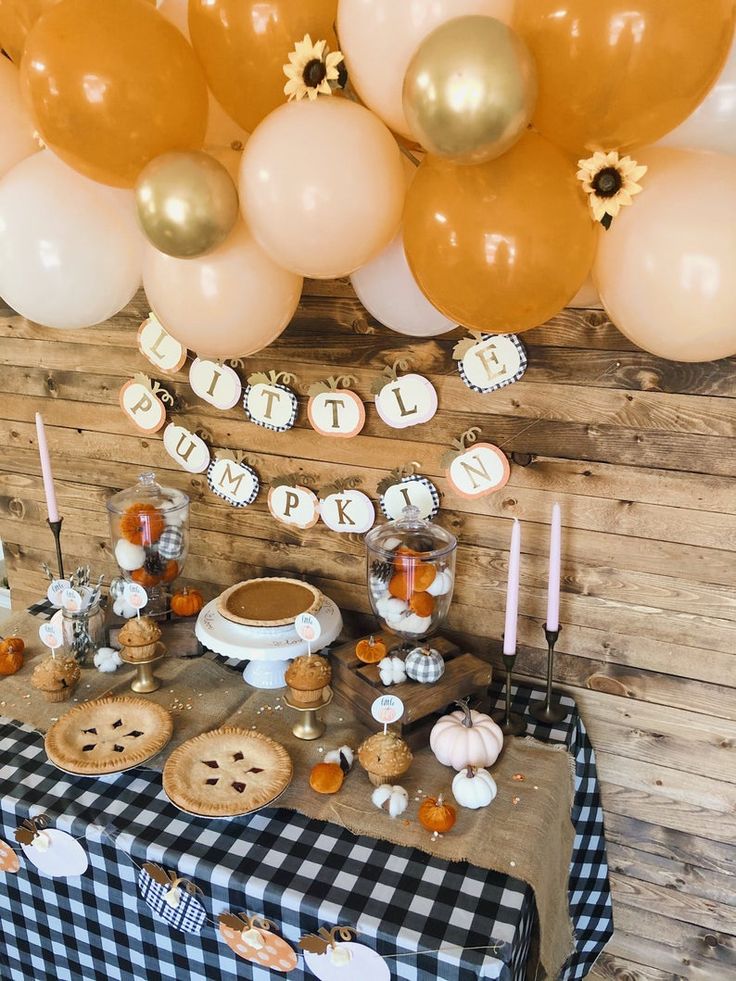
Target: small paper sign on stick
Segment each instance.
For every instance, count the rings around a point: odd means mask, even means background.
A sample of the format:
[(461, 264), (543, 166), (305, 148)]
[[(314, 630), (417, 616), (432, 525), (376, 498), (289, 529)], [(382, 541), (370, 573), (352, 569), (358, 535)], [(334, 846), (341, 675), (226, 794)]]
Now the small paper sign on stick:
[(404, 705), (402, 701), (398, 696), (392, 695), (380, 695), (372, 704), (371, 711), (373, 718), (384, 726), (384, 732), (386, 734), (388, 725), (397, 722), (404, 715)]
[(62, 598), (65, 591), (70, 588), (70, 581), (63, 579), (56, 579), (51, 582), (47, 591), (47, 598), (57, 609), (62, 607)]
[(41, 625), (39, 629), (39, 637), (44, 645), (54, 651), (62, 646), (63, 640), (62, 634), (58, 624), (52, 622), (48, 622)]
[(315, 616), (307, 612), (299, 615), (295, 622), (295, 628), (298, 636), (307, 643), (308, 653), (311, 654), (312, 644), (319, 639), (321, 632), (321, 625)]
[(61, 608), (67, 612), (75, 614), (80, 612), (83, 607), (83, 600), (81, 594), (75, 589), (70, 587), (64, 590), (61, 596)]
[(145, 607), (148, 601), (148, 595), (144, 587), (137, 583), (129, 582), (125, 586), (123, 592), (123, 599), (128, 605), (136, 610), (138, 618), (140, 616), (140, 610)]

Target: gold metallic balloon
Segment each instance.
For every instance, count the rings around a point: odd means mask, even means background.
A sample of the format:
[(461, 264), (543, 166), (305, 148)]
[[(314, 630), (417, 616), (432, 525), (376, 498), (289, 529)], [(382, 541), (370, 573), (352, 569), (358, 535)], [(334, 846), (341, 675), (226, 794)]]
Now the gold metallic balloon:
[(205, 254), (224, 241), (234, 225), (239, 213), (237, 192), (231, 176), (222, 164), (206, 153), (198, 152), (170, 152), (156, 158), (143, 170), (136, 186), (136, 196), (139, 219), (146, 237), (156, 249), (168, 255), (179, 258), (191, 258)]
[(534, 109), (537, 91), (535, 66), (529, 51), (515, 32), (495, 18), (474, 15), (457, 18), (441, 25), (422, 42), (411, 61), (404, 80), (403, 95), (404, 112), (415, 139), (430, 153), (461, 163), (480, 163), (500, 156), (516, 142), (529, 124)]

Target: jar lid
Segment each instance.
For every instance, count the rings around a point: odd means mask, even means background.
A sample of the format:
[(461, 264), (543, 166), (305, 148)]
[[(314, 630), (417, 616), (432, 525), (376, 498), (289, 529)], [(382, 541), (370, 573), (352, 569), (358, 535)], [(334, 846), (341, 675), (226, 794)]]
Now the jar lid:
[(403, 510), (400, 518), (375, 527), (364, 537), (366, 545), (372, 552), (377, 553), (388, 559), (393, 557), (397, 549), (402, 546), (409, 548), (420, 555), (423, 560), (437, 559), (454, 551), (457, 546), (457, 539), (453, 534), (440, 526), (422, 518), (419, 509), (414, 506), (407, 506)]
[(109, 511), (117, 513), (124, 513), (129, 506), (135, 503), (143, 503), (151, 505), (162, 511), (172, 511), (187, 507), (189, 503), (188, 496), (175, 488), (163, 487), (157, 483), (155, 474), (149, 471), (141, 473), (136, 484), (117, 493), (108, 499), (107, 506)]

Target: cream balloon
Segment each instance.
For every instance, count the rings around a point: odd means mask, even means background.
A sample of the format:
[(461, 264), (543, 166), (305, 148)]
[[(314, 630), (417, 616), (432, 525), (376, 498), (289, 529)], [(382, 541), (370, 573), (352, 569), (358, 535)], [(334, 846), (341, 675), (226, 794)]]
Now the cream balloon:
[(199, 355), (208, 358), (225, 358), (251, 355), (274, 341), (291, 320), (299, 301), (302, 284), (301, 278), (278, 267), (255, 242), (243, 222), (239, 221), (224, 243), (206, 256), (189, 260), (170, 257), (147, 245), (144, 256), (143, 282), (151, 308), (169, 333)]
[(23, 103), (20, 90), (18, 69), (7, 59), (0, 55), (0, 134), (0, 178), (9, 171), (15, 164), (39, 150), (41, 146), (35, 137), (35, 127)]
[[(208, 121), (204, 144), (204, 148), (210, 152), (215, 149), (229, 148), (238, 152), (243, 150), (248, 134), (233, 120), (225, 112), (208, 89)], [(157, 9), (164, 17), (177, 27), (187, 40), (191, 44), (188, 22), (188, 0), (158, 0)]]
[(143, 240), (138, 228), (133, 193), (106, 187), (77, 174), (47, 150), (25, 159), (0, 181), (0, 295), (14, 310), (33, 322), (60, 329), (74, 329), (102, 323), (127, 305), (140, 286)]
[(578, 292), (568, 304), (569, 308), (593, 308), (602, 309), (602, 304), (599, 295), (591, 276), (589, 276), (581, 287)]
[(285, 104), (270, 114), (251, 134), (242, 157), (240, 184), (241, 209), (256, 239), (276, 263), (300, 275), (321, 279), (348, 275), (375, 257), (394, 238), (400, 223), (404, 197), (404, 181), (400, 152), (390, 132), (375, 115), (357, 104), (336, 96), (323, 96), (312, 102), (304, 101)]
[(736, 34), (728, 56), (720, 76), (704, 100), (688, 119), (660, 140), (656, 145), (689, 149), (706, 150), (736, 155)]
[(437, 310), (422, 293), (410, 269), (404, 249), (403, 236), (401, 229), (390, 244), (373, 260), (352, 274), (351, 283), (362, 304), (371, 315), (382, 324), (399, 333), (416, 337), (433, 337), (453, 330), (457, 325)]
[(736, 355), (736, 222), (725, 217), (736, 215), (736, 160), (725, 155), (655, 147), (637, 153), (638, 162), (648, 165), (644, 189), (630, 208), (623, 209), (607, 232), (602, 233), (592, 273), (603, 303), (613, 323), (634, 343), (657, 356), (677, 361), (704, 362)]
[(362, 101), (394, 131), (411, 140), (412, 135), (403, 110), (402, 91), (405, 75), (410, 61), (420, 43), (441, 24), (458, 17), (475, 14), (493, 17), (507, 24), (511, 21), (513, 0), (339, 0), (337, 30), (351, 81)]

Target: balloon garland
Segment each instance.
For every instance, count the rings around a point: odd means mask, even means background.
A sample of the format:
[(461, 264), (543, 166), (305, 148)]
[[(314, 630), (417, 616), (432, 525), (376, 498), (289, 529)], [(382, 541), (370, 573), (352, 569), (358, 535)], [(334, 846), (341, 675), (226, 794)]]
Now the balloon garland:
[[(434, 0), (430, 6), (388, 0), (269, 0), (267, 17), (259, 0), (4, 0), (0, 8), (0, 207), (0, 298), (24, 317), (46, 326), (69, 330), (98, 324), (123, 309), (143, 281), (151, 307), (169, 337), (206, 359), (247, 357), (273, 342), (295, 314), (304, 277), (350, 277), (365, 308), (388, 327), (411, 337), (431, 337), (460, 325), (472, 332), (517, 333), (539, 326), (594, 285), (609, 316), (635, 344), (664, 359), (703, 361), (736, 355), (736, 227), (722, 220), (736, 193), (734, 0), (641, 0), (633, 14), (623, 0)], [(407, 187), (402, 154), (418, 166)]]

